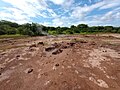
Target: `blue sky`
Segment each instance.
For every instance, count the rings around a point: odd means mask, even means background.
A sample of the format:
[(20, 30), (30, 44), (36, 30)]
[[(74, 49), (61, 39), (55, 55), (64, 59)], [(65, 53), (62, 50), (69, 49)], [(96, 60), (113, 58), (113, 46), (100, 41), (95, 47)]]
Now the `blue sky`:
[(48, 26), (66, 26), (77, 25), (82, 23), (87, 24), (91, 26), (98, 25), (105, 25), (120, 26), (120, 0), (0, 0), (0, 20), (6, 20), (16, 22), (20, 24), (33, 22), (41, 24)]

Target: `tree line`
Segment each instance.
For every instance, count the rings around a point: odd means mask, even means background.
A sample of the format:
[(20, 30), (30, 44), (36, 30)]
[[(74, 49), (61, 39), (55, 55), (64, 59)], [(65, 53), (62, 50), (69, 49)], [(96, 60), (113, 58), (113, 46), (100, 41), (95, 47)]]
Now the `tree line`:
[(120, 27), (106, 26), (91, 26), (91, 27), (86, 24), (80, 24), (76, 26), (72, 25), (71, 27), (54, 27), (46, 26), (35, 23), (26, 23), (21, 25), (17, 23), (4, 20), (1, 20), (0, 23), (0, 35), (11, 35), (16, 34), (25, 35), (34, 36), (38, 36), (50, 34), (52, 35), (63, 34), (73, 34), (88, 33), (101, 33), (99, 32), (106, 33), (120, 33)]

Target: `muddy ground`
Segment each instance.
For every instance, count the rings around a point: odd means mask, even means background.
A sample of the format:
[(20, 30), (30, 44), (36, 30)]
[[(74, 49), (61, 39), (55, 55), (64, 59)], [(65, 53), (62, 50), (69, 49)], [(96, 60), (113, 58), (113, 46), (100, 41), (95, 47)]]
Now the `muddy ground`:
[(72, 35), (64, 36), (66, 35), (56, 36), (32, 37), (28, 37), (23, 39), (16, 39), (10, 38), (4, 39), (0, 39), (0, 90), (120, 90), (120, 34), (98, 34), (96, 35)]

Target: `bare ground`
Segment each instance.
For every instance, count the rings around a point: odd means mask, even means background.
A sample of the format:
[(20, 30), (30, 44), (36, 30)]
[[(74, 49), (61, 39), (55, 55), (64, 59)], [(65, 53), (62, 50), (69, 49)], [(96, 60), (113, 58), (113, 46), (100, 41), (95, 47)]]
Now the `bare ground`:
[(24, 39), (0, 39), (0, 90), (120, 90), (120, 34), (98, 34), (96, 35), (74, 35), (64, 36), (64, 35), (53, 37), (54, 36), (35, 37), (31, 37)]

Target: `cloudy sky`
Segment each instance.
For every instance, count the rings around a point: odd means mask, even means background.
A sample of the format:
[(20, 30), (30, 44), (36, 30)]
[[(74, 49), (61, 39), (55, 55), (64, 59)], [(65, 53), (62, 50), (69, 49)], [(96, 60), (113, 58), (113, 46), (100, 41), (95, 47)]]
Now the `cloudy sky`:
[(19, 23), (20, 24), (26, 23), (29, 22), (33, 22), (49, 26), (65, 26), (76, 25), (82, 23), (87, 24), (91, 26), (96, 25), (107, 25), (120, 26), (120, 0), (0, 0), (0, 20), (7, 20)]

